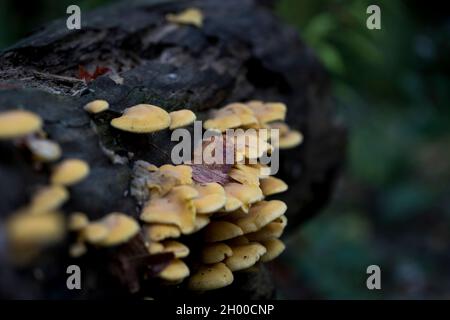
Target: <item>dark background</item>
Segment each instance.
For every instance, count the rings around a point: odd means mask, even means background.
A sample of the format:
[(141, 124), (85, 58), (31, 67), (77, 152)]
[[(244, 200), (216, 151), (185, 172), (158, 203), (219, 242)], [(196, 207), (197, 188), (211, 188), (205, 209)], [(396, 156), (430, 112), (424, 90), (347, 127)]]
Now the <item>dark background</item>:
[[(450, 298), (450, 78), (450, 11), (445, 9), (444, 1), (409, 1), (391, 0), (377, 1), (355, 0), (280, 0), (276, 7), (277, 15), (298, 30), (299, 34), (315, 51), (329, 72), (333, 82), (339, 119), (349, 126), (349, 146), (347, 156), (347, 166), (337, 186), (333, 201), (324, 212), (306, 224), (298, 235), (288, 240), (287, 251), (271, 267), (277, 279), (279, 297), (289, 299), (322, 298), (355, 299), (372, 298), (394, 299), (403, 298)], [(0, 0), (0, 48), (4, 48), (30, 33), (49, 20), (63, 16), (68, 5), (77, 4), (85, 11), (113, 1), (109, 0), (74, 1), (70, 0), (52, 1), (48, 0), (26, 1)], [(366, 267), (372, 264), (380, 265), (382, 275), (382, 290), (372, 292), (366, 288)], [(374, 3), (381, 7), (382, 30), (367, 30), (366, 25), (366, 7)]]

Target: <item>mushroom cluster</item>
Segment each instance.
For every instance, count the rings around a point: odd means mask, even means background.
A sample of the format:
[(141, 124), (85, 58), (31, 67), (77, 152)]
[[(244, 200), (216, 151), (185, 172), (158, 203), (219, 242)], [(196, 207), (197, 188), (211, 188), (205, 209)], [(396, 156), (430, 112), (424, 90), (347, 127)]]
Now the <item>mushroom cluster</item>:
[[(264, 153), (270, 153), (279, 148), (293, 148), (302, 142), (302, 135), (284, 123), (287, 109), (283, 103), (267, 103), (260, 101), (252, 101), (245, 103), (233, 103), (213, 112), (204, 123), (204, 128), (220, 133), (227, 147), (233, 146), (233, 165), (225, 165), (211, 175), (207, 166), (188, 163), (180, 165), (165, 164), (158, 167), (142, 160), (135, 160), (129, 194), (134, 197), (140, 208), (140, 222), (125, 213), (113, 212), (96, 221), (90, 221), (85, 213), (75, 212), (70, 215), (67, 224), (75, 239), (69, 250), (71, 257), (78, 257), (87, 252), (87, 248), (118, 247), (138, 238), (142, 240), (148, 255), (170, 254), (171, 260), (155, 275), (166, 284), (178, 284), (185, 280), (189, 289), (200, 291), (212, 290), (230, 285), (233, 281), (233, 273), (248, 269), (258, 263), (271, 261), (283, 252), (285, 247), (280, 238), (287, 223), (285, 214), (287, 207), (283, 201), (266, 198), (288, 190), (287, 184), (278, 178), (272, 176), (270, 168), (259, 160)], [(53, 167), (48, 186), (39, 190), (28, 205), (11, 215), (8, 226), (9, 240), (21, 252), (35, 252), (44, 245), (59, 240), (64, 236), (65, 228), (61, 207), (69, 197), (69, 187), (83, 180), (89, 173), (89, 164), (79, 159), (66, 159)], [(42, 129), (42, 120), (35, 114), (21, 110), (0, 114), (0, 139), (21, 139), (38, 160), (47, 162), (59, 159), (61, 151), (57, 144), (47, 139)], [(197, 117), (192, 111), (183, 109), (168, 113), (160, 107), (148, 104), (141, 104), (125, 109), (122, 115), (111, 120), (110, 125), (116, 129), (137, 134), (145, 134), (168, 129), (172, 130), (192, 124)], [(96, 99), (83, 107), (91, 116), (109, 109), (108, 102)], [(264, 129), (278, 129), (280, 139), (274, 140), (268, 136), (264, 138), (257, 134)], [(224, 132), (233, 128), (242, 130), (230, 141)], [(16, 126), (9, 126), (10, 119), (20, 123)], [(244, 143), (238, 143), (239, 137), (243, 138)]]
[[(42, 249), (63, 239), (66, 232), (65, 221), (61, 208), (69, 198), (68, 187), (83, 180), (89, 174), (89, 165), (81, 159), (67, 159), (53, 166), (51, 175), (49, 179), (49, 185), (39, 187), (27, 204), (10, 215), (6, 224), (7, 238), (12, 250), (12, 258), (19, 264), (26, 263), (40, 253)], [(0, 139), (8, 140), (19, 146), (24, 145), (31, 153), (35, 161), (39, 163), (57, 161), (61, 156), (61, 149), (57, 143), (46, 138), (46, 134), (42, 129), (42, 120), (38, 115), (28, 111), (18, 110), (0, 112)]]

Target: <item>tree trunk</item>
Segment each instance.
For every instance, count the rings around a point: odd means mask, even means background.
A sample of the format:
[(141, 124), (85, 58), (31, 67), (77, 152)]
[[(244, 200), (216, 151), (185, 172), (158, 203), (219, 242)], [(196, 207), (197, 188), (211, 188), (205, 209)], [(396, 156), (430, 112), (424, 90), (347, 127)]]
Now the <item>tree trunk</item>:
[[(288, 107), (287, 123), (302, 132), (305, 138), (304, 143), (298, 148), (281, 153), (279, 177), (289, 183), (289, 191), (279, 197), (288, 204), (288, 234), (293, 232), (307, 219), (316, 214), (327, 201), (344, 156), (345, 146), (345, 130), (337, 124), (332, 114), (333, 102), (326, 74), (312, 52), (299, 38), (298, 34), (275, 17), (270, 8), (253, 0), (170, 1), (166, 0), (146, 0), (132, 3), (128, 1), (82, 14), (82, 30), (67, 30), (65, 19), (53, 22), (0, 54), (0, 111), (23, 107), (38, 114), (44, 119), (44, 130), (62, 147), (63, 156), (85, 159), (91, 165), (91, 173), (87, 179), (71, 188), (69, 201), (64, 207), (64, 212), (85, 211), (93, 220), (113, 211), (120, 211), (139, 217), (138, 205), (128, 192), (133, 162), (140, 159), (159, 165), (169, 162), (166, 155), (170, 153), (170, 132), (166, 130), (150, 135), (139, 136), (120, 133), (109, 126), (109, 120), (128, 107), (142, 102), (157, 105), (169, 111), (184, 108), (191, 109), (201, 118), (209, 110), (232, 102), (256, 99), (285, 102)], [(49, 168), (33, 168), (23, 151), (6, 142), (0, 142), (0, 229), (0, 295), (5, 298), (85, 298), (131, 296), (109, 274), (102, 258), (87, 256), (80, 260), (71, 260), (67, 255), (67, 242), (40, 257), (31, 267), (17, 269), (7, 261), (4, 237), (4, 221), (9, 214), (27, 202), (37, 187), (47, 183)], [(227, 297), (272, 298), (275, 288), (266, 269), (239, 274), (232, 286), (200, 297)], [(205, 16), (203, 28), (173, 25), (165, 20), (166, 13), (178, 12), (189, 7), (200, 8)], [(66, 290), (66, 266), (77, 263), (82, 269), (84, 290)], [(169, 294), (187, 295), (183, 286), (161, 288), (144, 284), (138, 296), (164, 297)], [(83, 104), (95, 99), (106, 99), (110, 104), (110, 110), (93, 117), (83, 111)], [(79, 79), (80, 66), (85, 69), (108, 68), (109, 72), (88, 82)]]

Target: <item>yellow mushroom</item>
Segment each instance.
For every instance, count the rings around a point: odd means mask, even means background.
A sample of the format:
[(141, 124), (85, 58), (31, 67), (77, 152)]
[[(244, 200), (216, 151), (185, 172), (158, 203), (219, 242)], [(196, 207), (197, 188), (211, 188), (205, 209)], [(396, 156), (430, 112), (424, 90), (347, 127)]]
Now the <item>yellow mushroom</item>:
[(162, 242), (163, 247), (163, 252), (170, 252), (174, 254), (175, 258), (183, 258), (188, 256), (190, 251), (188, 247), (185, 245), (177, 241), (171, 240), (166, 240)]
[(105, 239), (108, 235), (109, 231), (108, 227), (103, 224), (99, 222), (92, 222), (94, 223), (90, 223), (83, 229), (82, 230), (82, 238), (89, 243), (94, 244), (98, 244)]
[(227, 197), (230, 196), (235, 198), (245, 205), (251, 204), (256, 202), (262, 200), (264, 196), (261, 189), (257, 186), (248, 185), (237, 183), (227, 183), (224, 187)]
[(108, 230), (106, 237), (105, 237), (96, 244), (103, 246), (112, 246), (120, 244), (126, 242), (134, 236), (139, 232), (139, 224), (131, 217), (123, 213), (118, 212), (114, 212), (109, 214), (98, 222), (105, 226)]
[(8, 220), (6, 228), (8, 239), (13, 246), (30, 245), (34, 247), (53, 243), (62, 239), (65, 233), (64, 220), (62, 214), (55, 212), (51, 212), (49, 213), (35, 215), (27, 213), (17, 213), (12, 215)]
[(287, 220), (286, 216), (281, 216), (268, 224), (264, 227), (258, 231), (246, 234), (246, 237), (251, 241), (262, 241), (267, 240), (273, 238), (279, 238), (282, 234), (287, 223)]
[(162, 165), (159, 169), (159, 171), (163, 174), (168, 175), (173, 177), (177, 180), (179, 185), (191, 184), (193, 183), (192, 176), (192, 167), (187, 165), (176, 165), (165, 164), (167, 165)]
[(87, 252), (87, 248), (85, 244), (84, 243), (80, 241), (73, 244), (69, 247), (69, 255), (73, 258), (77, 258), (83, 255)]
[(84, 110), (90, 113), (95, 114), (102, 112), (109, 109), (109, 104), (107, 101), (103, 100), (95, 100), (88, 103), (84, 106)]
[(260, 260), (261, 256), (265, 254), (267, 250), (264, 246), (258, 243), (249, 243), (251, 244), (246, 244), (232, 247), (233, 255), (225, 260), (225, 264), (229, 267), (231, 271), (237, 271), (249, 268), (250, 267)]
[(193, 25), (199, 28), (201, 28), (203, 24), (203, 15), (202, 11), (196, 8), (189, 8), (181, 12), (176, 14), (172, 14), (172, 13), (166, 15), (166, 20), (169, 22), (179, 24), (189, 25)]
[(226, 221), (212, 221), (205, 229), (205, 241), (210, 242), (217, 242), (226, 240), (234, 238), (243, 234), (242, 229), (236, 225), (230, 222)]
[(210, 243), (212, 244), (208, 244), (202, 249), (201, 254), (201, 261), (206, 264), (212, 264), (220, 262), (233, 255), (233, 253), (231, 247), (224, 243)]
[(179, 281), (189, 276), (190, 272), (189, 273), (189, 269), (187, 266), (182, 260), (178, 259), (175, 259), (170, 262), (168, 266), (163, 269), (158, 276), (163, 279), (169, 281)]
[(148, 223), (154, 223), (173, 224), (179, 227), (182, 233), (185, 234), (191, 232), (195, 226), (195, 207), (192, 200), (193, 199), (198, 196), (198, 192), (194, 188), (187, 186), (176, 186), (168, 194), (163, 197), (152, 197), (145, 206), (141, 214), (141, 220)]
[(233, 222), (242, 229), (245, 234), (247, 233), (254, 232), (259, 230), (268, 224), (281, 216), (286, 212), (287, 208), (286, 204), (279, 200), (272, 200), (270, 201), (263, 201), (259, 202), (251, 207), (248, 215)]
[(169, 113), (171, 121), (169, 129), (172, 130), (178, 128), (187, 126), (191, 124), (196, 120), (196, 116), (195, 113), (190, 110), (184, 109), (175, 111)]
[(80, 231), (84, 228), (89, 224), (89, 220), (85, 213), (79, 212), (74, 212), (69, 216), (68, 225), (68, 229), (71, 231)]
[(220, 184), (216, 183), (207, 183), (202, 185), (198, 184), (194, 185), (194, 187), (198, 192), (198, 197), (194, 201), (194, 206), (195, 204), (197, 214), (207, 214), (215, 212), (224, 207), (226, 201), (226, 197), (225, 192), (223, 188)]
[(303, 136), (300, 132), (295, 130), (291, 130), (289, 126), (285, 123), (276, 122), (269, 125), (271, 129), (278, 129), (278, 142), (273, 141), (275, 147), (282, 149), (288, 149), (293, 148), (301, 144), (303, 140)]
[(54, 168), (51, 178), (51, 183), (57, 185), (71, 186), (81, 181), (86, 178), (90, 171), (89, 166), (86, 162), (80, 159), (66, 159)]
[(144, 104), (140, 104), (126, 109), (125, 110), (122, 116), (111, 120), (111, 125), (116, 128), (125, 131), (136, 133), (149, 133), (162, 130), (168, 128), (170, 125), (170, 115), (163, 109), (154, 105)]
[(267, 262), (272, 260), (279, 256), (285, 249), (285, 247), (284, 243), (280, 240), (276, 238), (271, 238), (273, 239), (269, 239), (262, 241), (262, 245), (266, 248), (267, 252), (261, 257), (261, 261), (263, 262)]
[(254, 113), (256, 117), (261, 124), (265, 124), (269, 122), (277, 121), (281, 120), (282, 122), (286, 116), (287, 106), (283, 103), (264, 103), (260, 101), (251, 101), (246, 104)]
[(280, 179), (273, 177), (267, 177), (269, 178), (262, 179), (261, 182), (260, 186), (264, 196), (268, 196), (286, 191), (288, 189), (288, 185), (283, 181)]
[(61, 186), (53, 185), (39, 189), (37, 193), (33, 197), (30, 205), (28, 210), (30, 214), (40, 214), (49, 212), (60, 208), (69, 198), (69, 194), (67, 190)]
[(36, 132), (41, 129), (42, 125), (42, 121), (40, 117), (34, 113), (29, 111), (21, 110), (13, 110), (11, 111), (6, 111), (0, 112), (0, 139), (10, 139), (22, 137), (29, 134)]
[(146, 237), (152, 241), (160, 241), (169, 238), (177, 238), (181, 235), (181, 231), (180, 230), (177, 226), (165, 224), (152, 224), (144, 227)]
[(230, 269), (223, 263), (218, 263), (213, 265), (206, 265), (199, 268), (195, 274), (190, 277), (188, 284), (189, 289), (199, 291), (204, 291), (217, 289), (225, 287), (229, 285), (233, 282), (234, 278), (232, 273)]
[(237, 164), (230, 170), (229, 175), (232, 179), (245, 185), (259, 186), (260, 184), (259, 177), (260, 179), (260, 169), (256, 168), (242, 164)]

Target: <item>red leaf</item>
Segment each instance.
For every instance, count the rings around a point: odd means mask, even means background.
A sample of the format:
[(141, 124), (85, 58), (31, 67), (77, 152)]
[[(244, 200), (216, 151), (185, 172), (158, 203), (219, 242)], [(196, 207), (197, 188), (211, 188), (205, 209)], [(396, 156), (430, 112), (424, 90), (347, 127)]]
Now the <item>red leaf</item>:
[(106, 67), (103, 67), (97, 66), (92, 74), (86, 70), (83, 66), (79, 65), (78, 70), (78, 78), (81, 79), (82, 79), (87, 82), (94, 80), (100, 76), (105, 74), (110, 71), (110, 69)]

